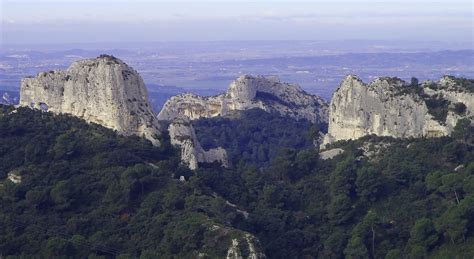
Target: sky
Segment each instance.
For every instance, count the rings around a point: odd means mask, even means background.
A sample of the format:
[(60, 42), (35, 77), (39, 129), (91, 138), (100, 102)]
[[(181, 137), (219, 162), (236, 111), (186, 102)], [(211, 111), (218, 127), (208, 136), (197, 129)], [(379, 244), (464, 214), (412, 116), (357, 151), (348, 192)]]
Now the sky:
[(222, 0), (194, 1), (176, 0), (172, 1), (148, 0), (0, 0), (0, 44), (33, 44), (104, 42), (198, 41), (271, 40), (396, 40), (474, 42), (474, 9), (472, 0), (443, 0), (439, 1), (417, 0), (314, 0), (310, 1), (270, 0)]

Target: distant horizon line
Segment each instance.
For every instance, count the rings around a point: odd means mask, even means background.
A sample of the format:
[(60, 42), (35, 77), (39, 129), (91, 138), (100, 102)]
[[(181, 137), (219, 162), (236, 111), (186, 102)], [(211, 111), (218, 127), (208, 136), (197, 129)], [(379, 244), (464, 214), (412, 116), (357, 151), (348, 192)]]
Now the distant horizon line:
[(153, 43), (209, 43), (242, 42), (368, 42), (382, 42), (405, 43), (444, 43), (467, 44), (473, 44), (474, 48), (474, 41), (464, 40), (420, 40), (398, 39), (364, 39), (315, 39), (314, 40), (308, 39), (280, 39), (282, 40), (274, 39), (262, 40), (258, 39), (234, 40), (164, 40), (142, 41), (99, 41), (77, 42), (64, 42), (58, 43), (54, 42), (48, 43), (24, 43), (12, 42), (8, 43), (0, 42), (0, 44), (4, 46), (7, 45), (62, 45), (85, 44), (108, 44), (112, 43), (117, 44), (123, 44), (146, 43), (146, 44)]

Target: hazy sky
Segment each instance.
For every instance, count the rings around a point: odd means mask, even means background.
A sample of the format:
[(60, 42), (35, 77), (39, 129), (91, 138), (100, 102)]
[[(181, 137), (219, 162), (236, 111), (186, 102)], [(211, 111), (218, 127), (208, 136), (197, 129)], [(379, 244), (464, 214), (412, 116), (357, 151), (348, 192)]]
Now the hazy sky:
[(278, 0), (236, 1), (227, 0), (211, 1), (189, 1), (180, 0), (168, 1), (136, 0), (1, 0), (1, 42), (5, 44), (20, 43), (55, 43), (133, 41), (203, 41), (226, 40), (292, 40), (376, 39), (387, 40), (436, 40), (473, 42), (474, 28), (473, 0), (443, 0), (439, 1), (417, 0), (324, 0), (300, 1)]

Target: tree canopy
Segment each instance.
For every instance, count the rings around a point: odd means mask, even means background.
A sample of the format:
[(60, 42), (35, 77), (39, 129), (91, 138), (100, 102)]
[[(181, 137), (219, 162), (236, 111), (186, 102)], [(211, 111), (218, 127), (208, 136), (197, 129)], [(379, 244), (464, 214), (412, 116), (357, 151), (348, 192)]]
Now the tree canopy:
[[(282, 123), (277, 126), (255, 125), (255, 131), (230, 126), (240, 124), (231, 120), (222, 122), (202, 121), (197, 128), (203, 132), (223, 132), (225, 142), (233, 136), (243, 140), (234, 142), (234, 168), (225, 169), (215, 165), (207, 165), (193, 172), (180, 165), (179, 154), (164, 138), (162, 147), (154, 147), (148, 141), (135, 137), (120, 136), (111, 130), (65, 115), (57, 115), (21, 108), (15, 112), (12, 107), (0, 106), (0, 256), (79, 257), (98, 257), (185, 258), (202, 256), (206, 258), (225, 257), (233, 239), (245, 240), (247, 233), (259, 239), (262, 251), (270, 258), (351, 258), (450, 257), (469, 258), (474, 256), (474, 175), (473, 128), (468, 124), (459, 124), (452, 137), (425, 139), (398, 139), (371, 137), (338, 143), (345, 153), (325, 161), (319, 158), (318, 151), (305, 141), (277, 139), (286, 131), (290, 135), (305, 132), (311, 135), (311, 125)], [(368, 156), (359, 148), (368, 142), (376, 144), (382, 142), (389, 144), (385, 151)], [(258, 119), (271, 125), (285, 119), (272, 114)], [(14, 183), (7, 179), (9, 173), (21, 176), (21, 183)], [(267, 156), (262, 160), (258, 159), (259, 143), (264, 143), (262, 150)], [(206, 145), (222, 144), (215, 138), (209, 138)], [(279, 144), (283, 147), (275, 155), (269, 151)], [(239, 158), (237, 152), (246, 151), (253, 155)], [(241, 251), (248, 255), (250, 249), (241, 242)], [(187, 181), (178, 180), (184, 175)], [(198, 128), (208, 124), (208, 129)], [(282, 141), (291, 141), (284, 146)]]

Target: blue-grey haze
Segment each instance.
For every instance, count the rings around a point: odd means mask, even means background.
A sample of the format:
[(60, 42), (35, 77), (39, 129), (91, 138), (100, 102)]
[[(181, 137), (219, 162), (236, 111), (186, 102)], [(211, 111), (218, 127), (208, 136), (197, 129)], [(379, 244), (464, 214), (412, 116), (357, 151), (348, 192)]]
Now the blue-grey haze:
[(275, 40), (342, 40), (347, 39), (440, 41), (473, 43), (473, 4), (471, 0), (432, 1), (428, 0), (331, 0), (296, 1), (284, 0), (230, 1), (191, 1), (177, 0), (171, 1), (127, 0), (1, 0), (1, 40), (2, 44), (53, 43), (163, 41)]

